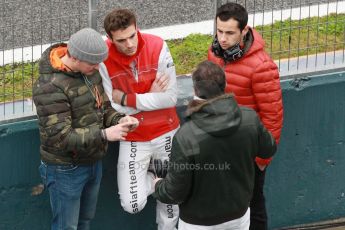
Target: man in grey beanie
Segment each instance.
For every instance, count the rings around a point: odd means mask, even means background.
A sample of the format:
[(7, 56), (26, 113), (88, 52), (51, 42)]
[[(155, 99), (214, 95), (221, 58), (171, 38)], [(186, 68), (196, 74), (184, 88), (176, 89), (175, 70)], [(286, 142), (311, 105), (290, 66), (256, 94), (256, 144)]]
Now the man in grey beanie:
[(95, 214), (98, 194), (102, 173), (102, 159), (107, 150), (107, 141), (126, 140), (127, 133), (135, 129), (138, 125), (138, 119), (115, 111), (111, 106), (109, 100), (104, 91), (99, 71), (99, 67), (108, 54), (107, 46), (99, 33), (90, 28), (85, 28), (72, 35), (67, 45), (63, 43), (51, 46), (43, 53), (39, 63), (39, 77), (33, 88), (33, 99), (36, 105), (39, 127), (41, 144), (40, 148), (41, 160), (39, 171), (45, 186), (49, 190), (52, 215), (51, 229), (89, 229), (91, 220)]

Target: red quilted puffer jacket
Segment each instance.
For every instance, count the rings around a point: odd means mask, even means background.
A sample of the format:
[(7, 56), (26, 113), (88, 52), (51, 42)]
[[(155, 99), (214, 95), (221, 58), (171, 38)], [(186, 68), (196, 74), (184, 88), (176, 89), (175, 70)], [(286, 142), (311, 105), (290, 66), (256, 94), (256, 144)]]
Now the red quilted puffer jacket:
[[(280, 84), (279, 74), (277, 66), (264, 50), (265, 43), (260, 34), (253, 29), (250, 28), (249, 32), (252, 39), (252, 44), (249, 49), (245, 49), (245, 53), (243, 57), (238, 60), (229, 63), (225, 63), (223, 59), (215, 56), (210, 47), (207, 59), (221, 66), (225, 70), (227, 83), (226, 90), (227, 93), (231, 92), (235, 94), (235, 97), (239, 105), (245, 106), (254, 109), (267, 129), (272, 133), (275, 138), (277, 143), (279, 143), (283, 120), (283, 111), (282, 94)], [(260, 164), (266, 165), (270, 163), (271, 159), (266, 159), (256, 158), (256, 162)]]

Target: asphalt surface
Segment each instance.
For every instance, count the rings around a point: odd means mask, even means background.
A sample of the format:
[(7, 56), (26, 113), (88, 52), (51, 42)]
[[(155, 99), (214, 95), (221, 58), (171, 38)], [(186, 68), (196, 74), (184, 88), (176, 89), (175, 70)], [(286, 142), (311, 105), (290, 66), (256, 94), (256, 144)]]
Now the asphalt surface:
[[(1, 0), (0, 5), (0, 50), (50, 43), (67, 40), (71, 34), (80, 29), (88, 26), (88, 0), (13, 0)], [(105, 14), (113, 8), (129, 8), (134, 10), (138, 16), (139, 21), (138, 24), (139, 28), (144, 29), (209, 20), (214, 17), (216, 6), (216, 0), (141, 0), (98, 0), (97, 9), (97, 30), (104, 34), (103, 25), (103, 21)], [(301, 6), (331, 2), (337, 2), (330, 0), (288, 0), (284, 1), (264, 0), (238, 0), (237, 2), (245, 6), (250, 14), (251, 13), (281, 9), (287, 9)], [(223, 0), (221, 4), (227, 2)]]

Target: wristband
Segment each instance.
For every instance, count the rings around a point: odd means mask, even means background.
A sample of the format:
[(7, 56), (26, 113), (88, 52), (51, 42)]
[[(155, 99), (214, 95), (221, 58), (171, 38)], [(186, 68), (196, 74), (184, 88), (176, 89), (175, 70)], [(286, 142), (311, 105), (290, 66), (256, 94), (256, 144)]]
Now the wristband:
[(125, 93), (123, 93), (120, 104), (122, 105), (120, 106), (125, 106), (124, 101), (125, 103), (125, 99), (127, 94)]

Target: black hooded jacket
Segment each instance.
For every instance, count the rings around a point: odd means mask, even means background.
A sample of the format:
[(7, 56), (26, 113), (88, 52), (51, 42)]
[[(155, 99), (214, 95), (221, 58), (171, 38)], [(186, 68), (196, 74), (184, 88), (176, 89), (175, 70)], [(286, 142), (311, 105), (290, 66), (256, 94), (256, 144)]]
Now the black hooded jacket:
[(232, 95), (223, 95), (213, 99), (204, 101), (193, 101), (189, 109), (188, 119), (174, 136), (171, 157), (167, 175), (165, 179), (157, 182), (154, 196), (163, 203), (170, 203), (179, 204), (180, 212), (180, 217), (184, 222), (197, 225), (217, 225), (243, 216), (248, 208), (252, 195), (254, 183), (254, 160), (256, 156), (263, 158), (272, 157), (276, 150), (275, 140), (261, 123), (254, 110), (238, 106)]

